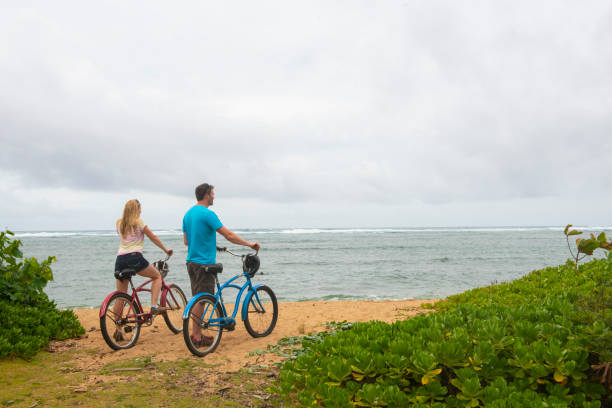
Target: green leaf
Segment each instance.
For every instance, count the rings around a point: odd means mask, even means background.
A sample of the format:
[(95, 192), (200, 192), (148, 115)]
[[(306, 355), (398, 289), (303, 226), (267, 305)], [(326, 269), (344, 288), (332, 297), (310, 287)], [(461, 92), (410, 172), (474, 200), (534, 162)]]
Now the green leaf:
[(592, 238), (590, 239), (581, 239), (577, 241), (577, 244), (579, 252), (589, 255), (593, 254), (594, 250), (600, 247), (600, 244), (598, 240)]
[(575, 235), (579, 235), (583, 233), (581, 232), (576, 230), (572, 230), (572, 231), (565, 235), (571, 236)]
[(421, 378), (421, 382), (424, 386), (430, 383), (435, 381), (436, 376), (440, 374), (442, 371), (442, 369), (436, 369), (428, 372)]
[(340, 383), (348, 379), (351, 375), (351, 367), (349, 363), (343, 359), (337, 360), (332, 360), (328, 366), (328, 377), (336, 382)]
[(563, 375), (559, 369), (557, 369), (556, 371), (555, 369), (554, 375), (553, 377), (556, 382), (562, 382), (566, 379), (564, 375)]
[(605, 232), (603, 232), (598, 235), (597, 240), (602, 244), (607, 242), (607, 238)]

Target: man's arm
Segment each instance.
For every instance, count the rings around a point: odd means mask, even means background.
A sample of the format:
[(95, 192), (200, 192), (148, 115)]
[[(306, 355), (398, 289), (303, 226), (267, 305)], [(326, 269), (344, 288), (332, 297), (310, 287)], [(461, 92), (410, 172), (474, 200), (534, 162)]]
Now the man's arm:
[(257, 252), (260, 248), (260, 244), (257, 242), (249, 242), (245, 240), (227, 228), (227, 227), (223, 226), (216, 231), (219, 233), (232, 243), (249, 247)]
[(188, 242), (187, 238), (186, 233), (183, 233), (184, 243), (185, 246), (188, 246)]

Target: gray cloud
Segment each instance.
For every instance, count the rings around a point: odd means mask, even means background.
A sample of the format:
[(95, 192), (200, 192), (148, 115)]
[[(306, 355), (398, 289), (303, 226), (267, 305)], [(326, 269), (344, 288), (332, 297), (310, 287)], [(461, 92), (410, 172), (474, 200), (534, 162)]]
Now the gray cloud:
[(150, 2), (84, 4), (80, 2), (18, 2), (0, 12), (0, 172), (27, 190), (66, 189), (86, 195), (140, 191), (191, 198), (193, 186), (205, 180), (212, 181), (231, 200), (257, 199), (275, 205), (326, 201), (338, 205), (354, 202), (385, 205), (446, 205), (493, 200), (573, 199), (579, 195), (598, 197), (606, 195), (611, 182), (603, 175), (610, 151), (612, 68), (612, 8), (605, 1), (574, 2), (378, 2), (288, 2), (268, 1), (235, 5)]

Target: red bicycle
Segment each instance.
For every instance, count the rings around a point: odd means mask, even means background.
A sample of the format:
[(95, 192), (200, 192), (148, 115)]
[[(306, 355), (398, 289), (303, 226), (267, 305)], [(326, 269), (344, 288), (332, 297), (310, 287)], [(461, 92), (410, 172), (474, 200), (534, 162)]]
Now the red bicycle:
[[(136, 288), (130, 279), (137, 273), (133, 268), (114, 272), (117, 279), (128, 279), (132, 290), (132, 295), (117, 290), (109, 294), (102, 303), (99, 314), (101, 332), (106, 343), (114, 350), (127, 349), (135, 345), (139, 336), (141, 326), (151, 325), (154, 317), (150, 312), (143, 312), (143, 306), (138, 296), (139, 292), (151, 292), (151, 288), (146, 286), (152, 282), (151, 278)], [(152, 264), (159, 270), (162, 276), (162, 284), (160, 300), (160, 306), (165, 308), (165, 312), (161, 313), (169, 329), (176, 334), (181, 333), (183, 329), (183, 320), (182, 315), (187, 302), (184, 293), (180, 287), (173, 283), (167, 284), (164, 280), (168, 273), (169, 269), (167, 261), (169, 256), (162, 260), (157, 261)]]

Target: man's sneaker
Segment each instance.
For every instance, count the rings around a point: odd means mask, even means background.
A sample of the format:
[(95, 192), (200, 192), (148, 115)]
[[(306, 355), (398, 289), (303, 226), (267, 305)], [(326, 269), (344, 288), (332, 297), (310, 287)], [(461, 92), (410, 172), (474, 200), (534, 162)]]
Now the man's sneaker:
[(123, 336), (122, 332), (116, 329), (113, 335), (114, 340), (118, 342), (122, 342), (126, 340), (125, 339)]
[(191, 335), (191, 340), (194, 346), (200, 348), (198, 347), (210, 346), (213, 344), (214, 338), (211, 336), (202, 336), (202, 338), (198, 340), (197, 340), (192, 336)]

